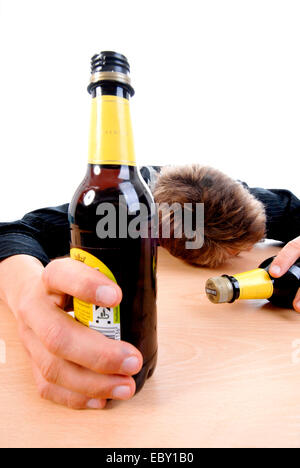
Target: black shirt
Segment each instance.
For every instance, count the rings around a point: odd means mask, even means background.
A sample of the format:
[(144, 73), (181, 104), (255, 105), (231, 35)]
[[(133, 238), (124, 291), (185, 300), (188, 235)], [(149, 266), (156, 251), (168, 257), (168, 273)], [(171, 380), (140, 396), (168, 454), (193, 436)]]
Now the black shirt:
[[(0, 260), (19, 254), (26, 254), (38, 258), (45, 266), (51, 259), (67, 255), (70, 249), (69, 240), (68, 204), (57, 207), (40, 209), (25, 215), (21, 220), (10, 223), (0, 223)], [(281, 241), (285, 243), (300, 235), (300, 200), (288, 190), (283, 190), (255, 188), (250, 188), (245, 184), (243, 184), (254, 196), (264, 204), (267, 218), (267, 238)], [(140, 170), (143, 177), (151, 188), (159, 171), (159, 167), (145, 167)]]

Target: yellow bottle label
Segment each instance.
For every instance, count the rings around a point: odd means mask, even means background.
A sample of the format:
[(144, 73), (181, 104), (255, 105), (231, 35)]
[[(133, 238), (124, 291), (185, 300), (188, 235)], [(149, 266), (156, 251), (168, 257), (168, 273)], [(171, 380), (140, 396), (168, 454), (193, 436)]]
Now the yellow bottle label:
[(91, 119), (89, 145), (89, 164), (111, 164), (136, 166), (130, 112), (129, 100), (118, 96), (104, 95), (98, 96), (92, 99)]
[[(121, 340), (120, 311), (120, 307), (119, 305), (113, 308), (105, 307), (101, 307), (82, 301), (78, 298), (74, 298), (74, 308), (75, 318), (80, 322), (86, 326), (100, 332), (109, 338), (117, 340)], [(113, 274), (107, 266), (97, 258), (86, 251), (76, 248), (72, 248), (70, 252), (71, 258), (82, 262), (106, 275), (111, 280), (117, 283), (117, 282)]]
[(237, 280), (239, 284), (240, 290), (240, 295), (239, 299), (269, 299), (273, 294), (274, 290), (273, 283), (268, 273), (263, 269), (256, 269), (251, 271), (235, 275), (234, 276)]

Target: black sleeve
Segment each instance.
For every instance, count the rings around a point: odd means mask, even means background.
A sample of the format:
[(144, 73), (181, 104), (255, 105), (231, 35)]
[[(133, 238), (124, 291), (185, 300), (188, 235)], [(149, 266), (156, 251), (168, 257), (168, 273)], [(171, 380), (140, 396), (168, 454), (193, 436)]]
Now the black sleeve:
[(0, 261), (13, 255), (24, 254), (30, 255), (37, 258), (46, 266), (51, 259), (69, 254), (69, 239), (68, 204), (57, 207), (41, 209), (27, 214), (19, 221), (8, 223), (0, 223)]
[(250, 192), (259, 200), (264, 204), (267, 217), (267, 238), (281, 241), (286, 243), (299, 236), (300, 234), (300, 201), (294, 194), (287, 190), (254, 188), (249, 188)]

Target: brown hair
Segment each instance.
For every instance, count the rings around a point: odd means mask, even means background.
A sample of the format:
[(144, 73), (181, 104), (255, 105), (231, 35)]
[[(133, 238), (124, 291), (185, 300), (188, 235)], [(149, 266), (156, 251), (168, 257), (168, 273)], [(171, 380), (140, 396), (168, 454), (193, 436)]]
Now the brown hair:
[[(157, 204), (166, 203), (170, 204), (175, 203), (204, 203), (204, 245), (199, 249), (186, 249), (186, 237), (178, 238), (160, 238), (160, 244), (168, 250), (173, 255), (193, 264), (204, 266), (215, 267), (223, 263), (232, 255), (231, 251), (239, 252), (250, 248), (265, 237), (266, 227), (266, 217), (263, 204), (254, 197), (243, 185), (216, 169), (195, 164), (185, 166), (165, 167), (161, 173), (154, 189), (154, 197)], [(174, 220), (171, 216), (171, 232), (174, 232)]]

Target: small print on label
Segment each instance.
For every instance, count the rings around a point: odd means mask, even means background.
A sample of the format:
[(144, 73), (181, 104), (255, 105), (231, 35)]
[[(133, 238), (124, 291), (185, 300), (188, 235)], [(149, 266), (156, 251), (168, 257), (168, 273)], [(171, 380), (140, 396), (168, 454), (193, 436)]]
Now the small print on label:
[(115, 323), (115, 313), (114, 308), (103, 307), (99, 307), (94, 305), (93, 308), (93, 322), (89, 322), (89, 327), (103, 334), (107, 337), (116, 340), (121, 340), (120, 331), (120, 323)]

